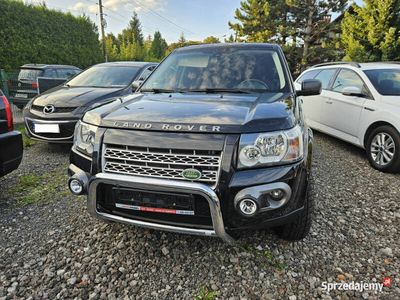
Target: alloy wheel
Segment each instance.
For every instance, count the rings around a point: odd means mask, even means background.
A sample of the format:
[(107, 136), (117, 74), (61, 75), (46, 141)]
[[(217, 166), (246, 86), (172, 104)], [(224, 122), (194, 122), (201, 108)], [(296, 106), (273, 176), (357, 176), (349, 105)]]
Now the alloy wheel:
[(385, 166), (389, 164), (393, 159), (396, 149), (394, 139), (387, 133), (381, 132), (376, 134), (373, 139), (371, 145), (371, 150), (370, 148), (372, 158), (377, 165), (381, 166)]

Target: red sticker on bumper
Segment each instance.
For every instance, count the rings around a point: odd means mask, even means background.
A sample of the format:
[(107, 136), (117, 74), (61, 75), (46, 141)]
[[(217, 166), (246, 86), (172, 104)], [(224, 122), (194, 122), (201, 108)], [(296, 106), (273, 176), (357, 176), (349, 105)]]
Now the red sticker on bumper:
[(116, 203), (116, 207), (125, 209), (141, 211), (147, 212), (162, 213), (169, 214), (188, 215), (194, 215), (194, 211), (182, 210), (178, 210), (162, 208), (157, 208), (140, 206), (130, 205), (126, 204)]

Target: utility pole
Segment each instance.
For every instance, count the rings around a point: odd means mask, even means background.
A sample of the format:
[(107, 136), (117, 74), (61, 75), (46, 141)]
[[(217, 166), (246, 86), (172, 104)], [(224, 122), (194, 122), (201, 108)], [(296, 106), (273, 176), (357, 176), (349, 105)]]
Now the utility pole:
[(106, 48), (105, 39), (105, 32), (104, 28), (106, 27), (106, 22), (104, 18), (103, 9), (102, 0), (99, 0), (98, 2), (99, 6), (100, 18), (100, 23), (101, 33), (102, 45), (103, 53), (105, 60), (106, 63), (108, 60)]

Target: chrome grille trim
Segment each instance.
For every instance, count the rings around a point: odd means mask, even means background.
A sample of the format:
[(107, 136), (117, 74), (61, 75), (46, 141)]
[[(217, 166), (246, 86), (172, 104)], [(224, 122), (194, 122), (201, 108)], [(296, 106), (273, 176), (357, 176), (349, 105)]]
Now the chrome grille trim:
[(104, 144), (102, 156), (102, 164), (103, 172), (110, 173), (148, 177), (189, 181), (182, 176), (182, 171), (186, 169), (194, 168), (200, 171), (202, 174), (201, 178), (191, 182), (198, 182), (205, 183), (212, 186), (216, 186), (219, 176), (222, 157), (222, 151), (192, 150), (166, 149), (156, 149), (152, 148)]

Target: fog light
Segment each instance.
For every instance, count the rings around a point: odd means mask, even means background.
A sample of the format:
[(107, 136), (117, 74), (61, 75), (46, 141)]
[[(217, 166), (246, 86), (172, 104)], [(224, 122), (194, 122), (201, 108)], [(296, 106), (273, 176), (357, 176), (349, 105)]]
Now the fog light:
[(244, 199), (239, 202), (238, 206), (240, 210), (240, 212), (246, 216), (250, 216), (255, 215), (258, 209), (257, 203), (254, 200), (250, 199)]
[(77, 179), (74, 178), (70, 180), (69, 185), (70, 190), (73, 194), (78, 195), (82, 194), (83, 190), (83, 185), (81, 181)]
[(271, 199), (272, 198), (274, 200), (280, 200), (285, 196), (285, 192), (284, 191), (280, 189), (277, 189), (270, 192)]

